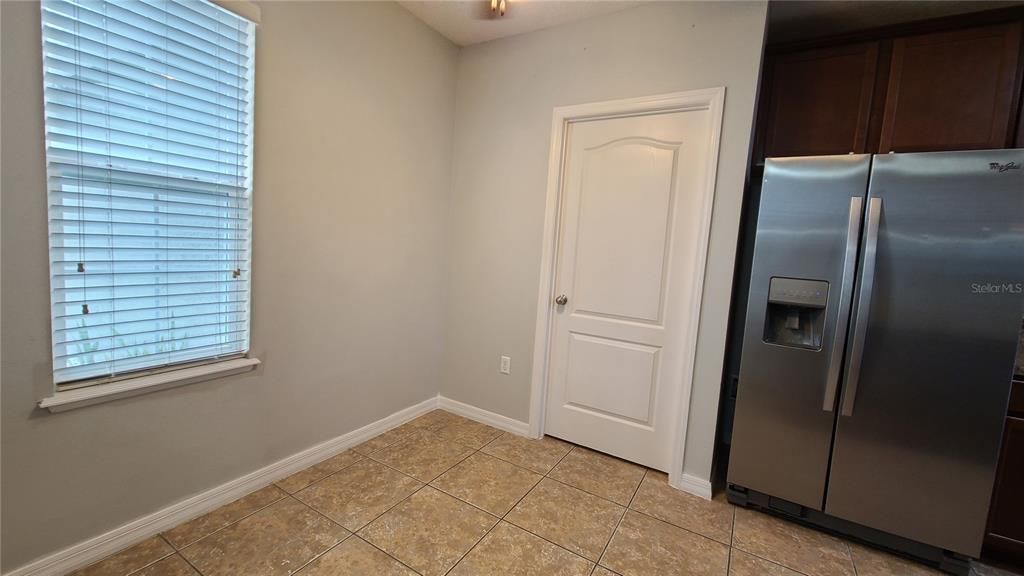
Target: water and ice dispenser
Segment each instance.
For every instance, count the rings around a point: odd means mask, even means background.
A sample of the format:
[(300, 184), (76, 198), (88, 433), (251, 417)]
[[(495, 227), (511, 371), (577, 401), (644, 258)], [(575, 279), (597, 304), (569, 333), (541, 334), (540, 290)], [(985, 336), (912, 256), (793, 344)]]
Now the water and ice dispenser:
[(829, 283), (825, 281), (793, 278), (773, 277), (770, 281), (764, 337), (765, 342), (779, 345), (817, 350), (821, 348), (822, 336), (829, 287)]

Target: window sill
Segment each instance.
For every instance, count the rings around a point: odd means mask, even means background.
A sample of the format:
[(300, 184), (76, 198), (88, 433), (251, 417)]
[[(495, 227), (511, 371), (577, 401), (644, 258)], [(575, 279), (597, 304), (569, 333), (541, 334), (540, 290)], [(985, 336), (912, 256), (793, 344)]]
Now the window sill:
[(179, 386), (252, 370), (261, 362), (255, 358), (238, 358), (224, 361), (121, 380), (114, 382), (64, 391), (56, 392), (51, 396), (43, 399), (38, 403), (39, 407), (47, 409), (53, 413), (60, 412)]

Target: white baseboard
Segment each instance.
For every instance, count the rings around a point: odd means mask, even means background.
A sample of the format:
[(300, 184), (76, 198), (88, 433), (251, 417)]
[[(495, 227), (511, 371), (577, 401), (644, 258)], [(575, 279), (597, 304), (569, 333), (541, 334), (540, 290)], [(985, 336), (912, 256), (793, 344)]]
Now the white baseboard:
[(713, 495), (711, 482), (688, 474), (682, 473), (679, 477), (678, 481), (670, 482), (673, 487), (693, 495), (703, 498), (707, 500), (711, 500)]
[(438, 396), (438, 407), (445, 410), (520, 436), (529, 436), (529, 423), (520, 421), (467, 404), (442, 396)]
[[(4, 576), (60, 576), (86, 566), (132, 545), (233, 501), (247, 494), (341, 452), (377, 435), (438, 407), (442, 399), (433, 397), (410, 407), (406, 408), (356, 430), (324, 442), (280, 460), (265, 467), (123, 525), (108, 532), (29, 563), (5, 574)], [(503, 417), (458, 403), (467, 408), (499, 419)], [(456, 408), (445, 406), (448, 410), (479, 419)]]

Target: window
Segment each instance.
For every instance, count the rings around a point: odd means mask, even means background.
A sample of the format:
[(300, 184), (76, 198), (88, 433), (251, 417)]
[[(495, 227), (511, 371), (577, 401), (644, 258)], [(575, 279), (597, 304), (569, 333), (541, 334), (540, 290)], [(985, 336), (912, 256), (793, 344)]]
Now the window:
[(248, 350), (251, 214), (254, 23), (202, 0), (43, 0), (42, 20), (54, 380), (64, 385), (172, 365), (244, 354)]

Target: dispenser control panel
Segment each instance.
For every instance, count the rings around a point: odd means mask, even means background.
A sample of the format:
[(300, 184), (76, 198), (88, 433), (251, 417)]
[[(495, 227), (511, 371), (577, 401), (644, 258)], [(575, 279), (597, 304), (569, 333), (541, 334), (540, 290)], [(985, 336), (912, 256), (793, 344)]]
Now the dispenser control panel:
[(773, 277), (770, 282), (768, 303), (817, 308), (826, 308), (828, 292), (828, 282), (813, 280), (777, 277)]

